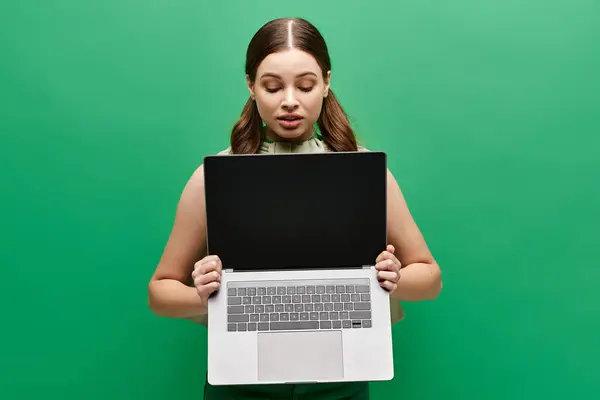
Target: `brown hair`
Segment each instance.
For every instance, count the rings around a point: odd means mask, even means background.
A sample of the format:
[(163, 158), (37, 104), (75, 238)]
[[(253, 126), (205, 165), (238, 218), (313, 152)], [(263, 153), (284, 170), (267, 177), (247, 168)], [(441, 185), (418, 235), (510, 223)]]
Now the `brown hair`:
[[(262, 60), (272, 53), (288, 48), (288, 24), (292, 20), (292, 31), (294, 47), (310, 54), (315, 58), (323, 72), (324, 78), (331, 69), (331, 63), (326, 43), (320, 33), (310, 22), (300, 18), (280, 18), (268, 22), (259, 29), (250, 41), (246, 55), (245, 71), (251, 82), (255, 81), (257, 69)], [(322, 139), (331, 151), (357, 151), (357, 144), (355, 135), (347, 116), (331, 89), (324, 100), (321, 113), (317, 122)], [(232, 129), (230, 141), (232, 154), (253, 154), (259, 151), (262, 139), (262, 120), (254, 100), (250, 97), (244, 107), (240, 117)]]

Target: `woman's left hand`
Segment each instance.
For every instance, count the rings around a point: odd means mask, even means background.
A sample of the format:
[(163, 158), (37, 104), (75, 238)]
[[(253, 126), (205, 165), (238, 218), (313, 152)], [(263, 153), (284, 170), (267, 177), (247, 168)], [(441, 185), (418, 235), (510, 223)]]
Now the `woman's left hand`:
[(377, 257), (375, 266), (378, 271), (377, 277), (380, 282), (380, 286), (382, 287), (392, 294), (397, 288), (397, 284), (400, 278), (400, 274), (401, 264), (394, 254), (395, 249), (392, 245), (388, 245), (385, 251), (384, 251)]

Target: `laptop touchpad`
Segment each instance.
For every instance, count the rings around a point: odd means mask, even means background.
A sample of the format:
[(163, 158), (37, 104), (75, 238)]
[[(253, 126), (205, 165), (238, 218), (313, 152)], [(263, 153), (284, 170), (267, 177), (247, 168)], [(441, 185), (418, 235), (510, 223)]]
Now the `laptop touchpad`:
[(333, 331), (287, 332), (270, 332), (258, 333), (258, 381), (265, 381), (290, 382), (295, 381), (311, 382), (323, 380), (342, 379), (344, 375), (343, 366), (343, 356), (342, 331)]

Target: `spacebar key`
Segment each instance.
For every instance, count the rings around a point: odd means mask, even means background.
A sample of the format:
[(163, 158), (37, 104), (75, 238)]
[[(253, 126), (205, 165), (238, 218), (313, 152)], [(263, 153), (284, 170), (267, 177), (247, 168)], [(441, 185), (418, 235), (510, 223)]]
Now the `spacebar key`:
[(277, 330), (298, 330), (315, 329), (319, 329), (319, 321), (297, 321), (289, 322), (270, 322), (270, 330), (274, 331)]

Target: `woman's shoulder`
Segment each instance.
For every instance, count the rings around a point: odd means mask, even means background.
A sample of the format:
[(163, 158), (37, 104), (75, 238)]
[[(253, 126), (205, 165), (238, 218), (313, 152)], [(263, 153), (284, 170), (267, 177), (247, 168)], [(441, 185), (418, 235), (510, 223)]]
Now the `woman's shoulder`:
[(227, 147), (227, 148), (220, 151), (215, 154), (217, 155), (227, 155), (231, 154), (231, 147)]

